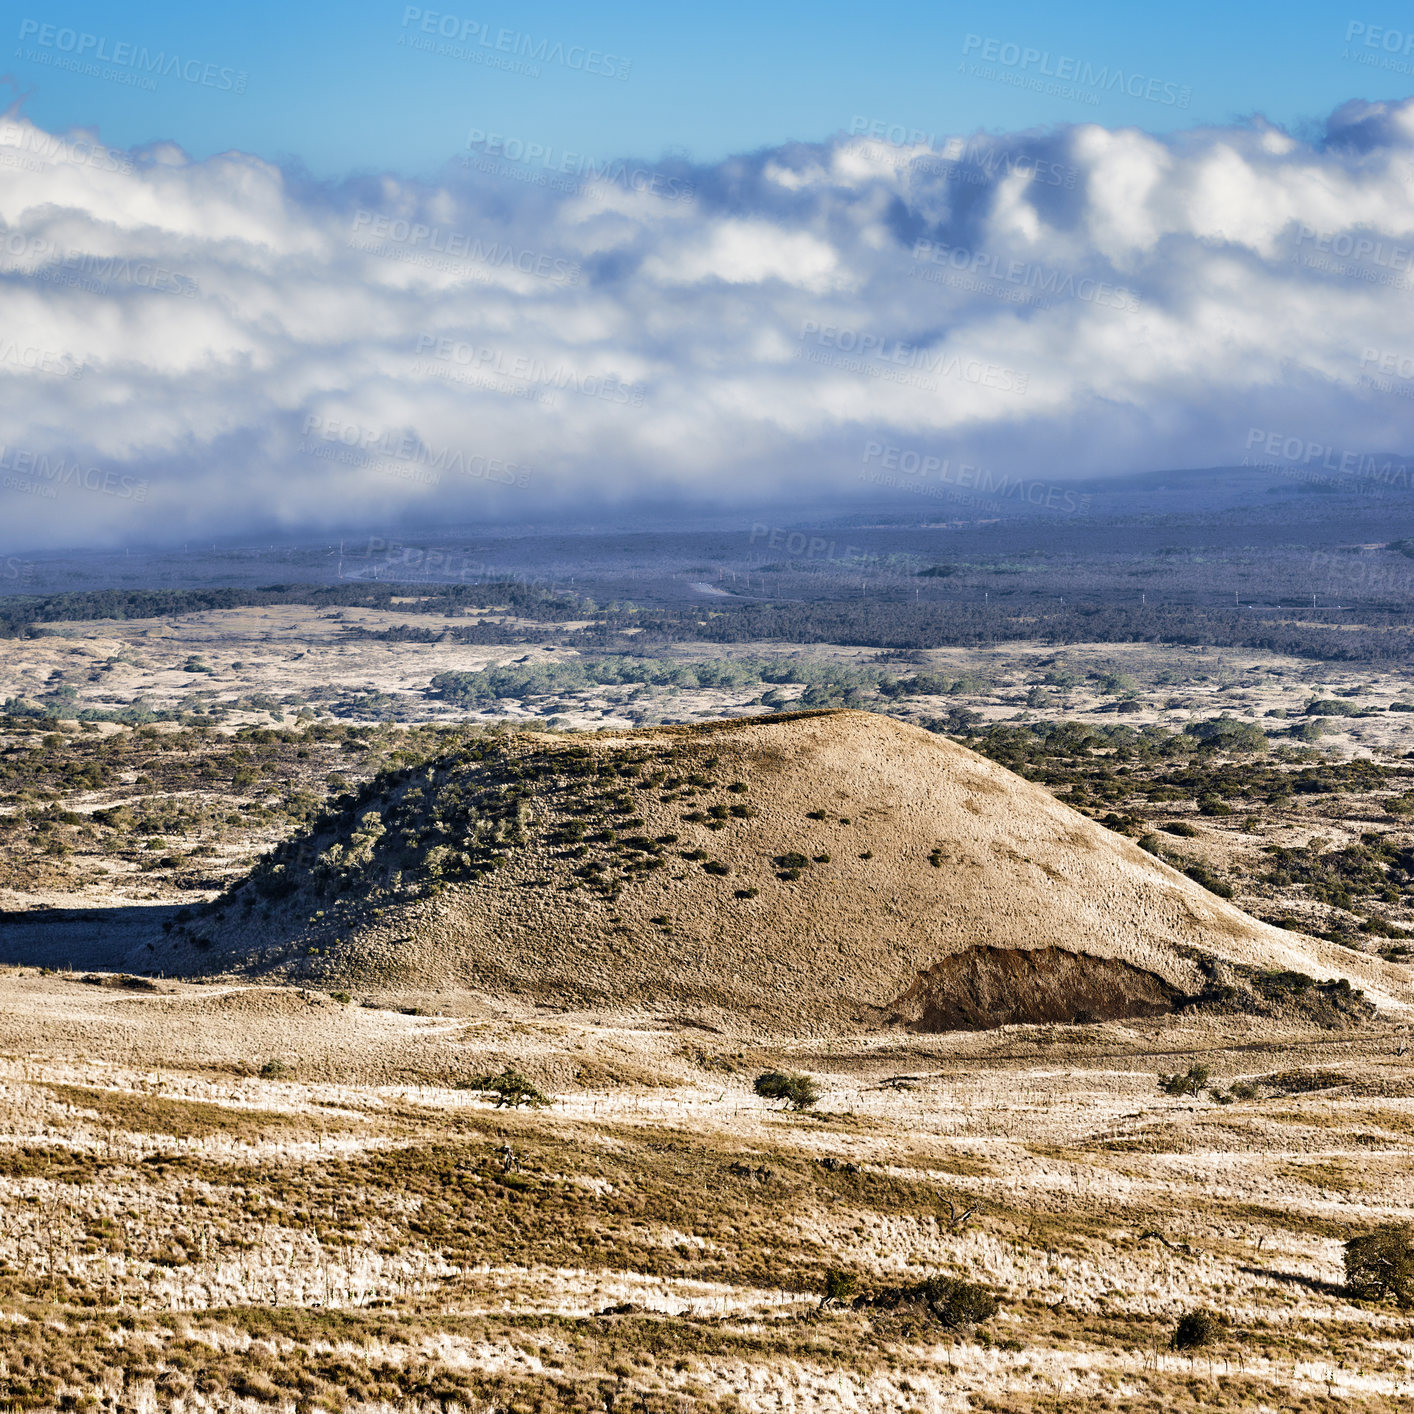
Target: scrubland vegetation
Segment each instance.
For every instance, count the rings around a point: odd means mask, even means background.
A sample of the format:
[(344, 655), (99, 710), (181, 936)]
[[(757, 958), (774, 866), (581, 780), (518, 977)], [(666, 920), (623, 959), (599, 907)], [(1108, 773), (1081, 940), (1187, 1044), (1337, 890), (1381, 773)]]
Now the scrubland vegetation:
[[(568, 1012), (552, 999), (490, 1007), (442, 993), (177, 983), (133, 965), (68, 973), (0, 968), (0, 1409), (339, 1412), (945, 1410), (1032, 1414), (1405, 1410), (1414, 1396), (1414, 1088), (1408, 1023), (1337, 979), (1281, 968), (1213, 968), (1201, 995), (1166, 1018), (769, 1042), (676, 1016)], [(620, 588), (375, 584), (71, 595), (7, 601), (0, 623), (17, 669), (0, 695), (0, 953), (27, 925), (98, 904), (161, 904), (172, 937), (254, 924), (299, 894), (321, 953), (351, 909), (440, 896), (505, 870), (539, 843), (563, 856), (572, 896), (611, 911), (636, 888), (679, 875), (730, 908), (758, 907), (875, 859), (849, 812), (820, 797), (767, 829), (759, 790), (701, 753), (624, 752), (609, 771), (571, 729), (845, 706), (902, 717), (991, 757), (1255, 916), (1396, 963), (1414, 960), (1414, 747), (1407, 548), (1382, 546), (1325, 567), (1333, 589), (1377, 570), (1392, 587), (1357, 615), (1309, 603), (1310, 577), (1286, 551), (1113, 556), (1098, 571), (1023, 552), (894, 555), (868, 564), (759, 562), (706, 606)], [(646, 921), (653, 938), (682, 937), (687, 921), (670, 897)], [(761, 836), (749, 878), (726, 846)], [(956, 863), (941, 842), (921, 872), (943, 879)]]
[[(769, 1051), (563, 1020), (418, 1017), (310, 997), (302, 1013), (276, 1008), (291, 1045), (280, 1069), (239, 1050), (272, 1045), (261, 990), (160, 986), (105, 1017), (109, 988), (0, 973), (0, 1045), (30, 1058), (1, 1060), (0, 1402), (17, 1409), (123, 1408), (586, 1410), (963, 1409), (1014, 1411), (1273, 1409), (1396, 1411), (1414, 1388), (1408, 1215), (1414, 1203), (1414, 1095), (1397, 1028), (1323, 1042), (1290, 1033), (1229, 1051), (1216, 1032), (1094, 1027), (1016, 1028), (998, 1035)], [(1175, 1046), (1201, 1053), (1203, 1092), (1165, 1095), (1154, 1078)], [(752, 1092), (768, 1074), (809, 1083), (819, 1099), (805, 1112)], [(76, 1048), (55, 1021), (80, 1015), (88, 1042)], [(526, 1087), (542, 1093), (540, 1108), (497, 1099)], [(406, 1076), (375, 1078), (395, 1052)]]

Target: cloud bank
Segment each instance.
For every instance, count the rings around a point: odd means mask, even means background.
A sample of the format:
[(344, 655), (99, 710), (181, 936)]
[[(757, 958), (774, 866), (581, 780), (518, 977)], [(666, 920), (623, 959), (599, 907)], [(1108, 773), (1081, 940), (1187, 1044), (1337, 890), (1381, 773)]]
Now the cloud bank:
[(1032, 133), (960, 136), (931, 146), (866, 118), (826, 143), (794, 144), (697, 169), (678, 163), (567, 163), (510, 138), (487, 136), (429, 185), (386, 174), (322, 186), (238, 151), (195, 162), (172, 144), (116, 152), (85, 133), (46, 134), (15, 110), (0, 121), (0, 484), (7, 547), (156, 540), (269, 528), (377, 527), (402, 521), (512, 519), (647, 503), (738, 504), (859, 494), (867, 445), (969, 459), (1015, 475), (1056, 477), (1242, 460), (1254, 432), (1334, 449), (1407, 449), (1414, 409), (1414, 103), (1346, 103), (1311, 144), (1259, 122), (1162, 137), (1086, 124)]

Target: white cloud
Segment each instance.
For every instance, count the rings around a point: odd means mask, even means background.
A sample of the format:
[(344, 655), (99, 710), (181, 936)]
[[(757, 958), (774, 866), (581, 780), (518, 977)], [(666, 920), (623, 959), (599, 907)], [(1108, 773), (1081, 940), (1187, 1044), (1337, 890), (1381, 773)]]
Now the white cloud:
[(1407, 449), (1414, 378), (1372, 387), (1372, 355), (1414, 356), (1414, 107), (1408, 103), (1344, 104), (1316, 145), (1261, 124), (1160, 137), (1093, 126), (956, 139), (940, 151), (846, 138), (743, 157), (668, 179), (606, 176), (570, 192), (455, 170), (437, 187), (386, 175), (335, 186), (311, 185), (245, 153), (193, 162), (171, 144), (112, 154), (81, 134), (45, 134), (14, 114), (0, 121), (0, 478), (8, 547), (374, 521), (406, 512), (516, 517), (643, 496), (746, 500), (810, 484), (823, 493), (855, 485), (864, 441), (885, 434), (946, 455), (984, 444), (1019, 472), (1064, 473), (1054, 458), (1084, 427), (1085, 472), (1240, 460), (1251, 421), (1342, 448)]

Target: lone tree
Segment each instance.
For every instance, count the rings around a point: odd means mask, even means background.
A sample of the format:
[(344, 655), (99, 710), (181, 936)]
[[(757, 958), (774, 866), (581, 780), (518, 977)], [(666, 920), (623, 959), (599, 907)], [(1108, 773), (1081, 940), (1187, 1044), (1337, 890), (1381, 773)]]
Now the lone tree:
[(523, 1104), (536, 1109), (550, 1104), (549, 1098), (528, 1078), (508, 1066), (500, 1074), (475, 1076), (458, 1087), (487, 1092), (495, 1096), (495, 1108), (520, 1108)]
[(1174, 1096), (1198, 1096), (1206, 1085), (1210, 1076), (1209, 1067), (1195, 1062), (1186, 1073), (1160, 1074), (1158, 1078), (1159, 1087), (1167, 1094)]
[(1378, 1301), (1392, 1298), (1400, 1308), (1414, 1307), (1414, 1224), (1385, 1224), (1367, 1234), (1349, 1239), (1344, 1246), (1344, 1262), (1347, 1293), (1356, 1299)]
[(1185, 1313), (1180, 1317), (1170, 1342), (1173, 1349), (1180, 1351), (1193, 1351), (1212, 1344), (1219, 1336), (1222, 1324), (1221, 1318), (1206, 1309), (1198, 1308)]
[(909, 1285), (885, 1288), (873, 1294), (856, 1296), (852, 1304), (855, 1309), (906, 1310), (910, 1308), (925, 1312), (947, 1329), (963, 1329), (984, 1323), (996, 1315), (1000, 1305), (997, 1294), (987, 1287), (944, 1275), (935, 1275)]
[(817, 1103), (819, 1096), (812, 1078), (808, 1075), (773, 1071), (768, 1071), (759, 1076), (754, 1084), (755, 1093), (763, 1098), (783, 1101), (791, 1108), (797, 1111), (807, 1110)]
[(826, 1271), (824, 1292), (820, 1305), (821, 1310), (847, 1305), (855, 1300), (859, 1293), (857, 1277), (842, 1269), (832, 1268)]

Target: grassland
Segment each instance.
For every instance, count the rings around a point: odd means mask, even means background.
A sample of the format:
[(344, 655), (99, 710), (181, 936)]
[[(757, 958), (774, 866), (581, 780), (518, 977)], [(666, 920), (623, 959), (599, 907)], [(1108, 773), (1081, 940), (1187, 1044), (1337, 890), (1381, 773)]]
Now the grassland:
[[(148, 992), (23, 972), (0, 973), (0, 1400), (12, 1408), (596, 1409), (1391, 1410), (1404, 1407), (1414, 1384), (1414, 1322), (1406, 1311), (1350, 1301), (1341, 1290), (1341, 1241), (1414, 1208), (1414, 1097), (1405, 1030), (1383, 1024), (1352, 1037), (1267, 1028), (1233, 1044), (1209, 1026), (1149, 1023), (742, 1049), (700, 1032), (572, 1014), (411, 1015), (287, 990), (163, 984)], [(910, 1310), (820, 1309), (828, 1271), (845, 1271), (865, 1294), (942, 1273), (986, 1285), (1000, 1296), (999, 1314), (977, 1327), (948, 1330)], [(777, 1063), (815, 1074), (823, 1095), (816, 1111), (797, 1115), (754, 1097), (751, 1079)], [(509, 1063), (553, 1095), (546, 1110), (495, 1110), (469, 1077)], [(1218, 1088), (1249, 1080), (1255, 1099), (1169, 1098), (1155, 1081), (1178, 1057), (1204, 1059)], [(1191, 1358), (1168, 1348), (1179, 1315), (1201, 1305), (1225, 1321), (1218, 1341)]]
[[(968, 1410), (984, 1411), (1405, 1410), (1414, 1394), (1414, 1316), (1344, 1293), (1341, 1244), (1383, 1222), (1414, 1220), (1414, 1039), (1405, 1013), (1325, 1030), (1301, 1014), (1213, 1015), (925, 1037), (886, 1032), (819, 1043), (750, 1041), (664, 1020), (468, 999), (43, 973), (0, 967), (0, 1406), (16, 1409), (453, 1411)], [(1414, 934), (1410, 822), (1414, 734), (1407, 674), (1254, 652), (1118, 644), (922, 650), (904, 657), (848, 646), (750, 644), (752, 660), (803, 657), (798, 679), (717, 686), (553, 681), (548, 692), (451, 702), (431, 680), (576, 656), (542, 626), (501, 618), (514, 646), (380, 639), (398, 612), (271, 607), (149, 622), (58, 625), (6, 648), (0, 694), (21, 700), (0, 725), (0, 954), (20, 931), (149, 905), (171, 916), (213, 898), (261, 855), (378, 772), (423, 762), (475, 729), (620, 727), (855, 700), (961, 738), (1260, 916), (1399, 962)], [(999, 1313), (975, 1327), (947, 1329), (913, 1310), (821, 1305), (833, 1271), (867, 1295), (942, 1274), (995, 1290)], [(771, 1067), (813, 1074), (823, 1096), (815, 1110), (794, 1115), (753, 1095), (752, 1081)], [(474, 1080), (513, 1065), (553, 1098), (543, 1110), (496, 1110)], [(1190, 1356), (1169, 1347), (1179, 1315), (1202, 1306), (1223, 1319), (1217, 1341)], [(1157, 1078), (1199, 1064), (1212, 1073), (1198, 1095), (1165, 1095)], [(939, 690), (888, 697), (880, 685), (923, 672)], [(678, 668), (731, 647), (674, 644)], [(1255, 741), (1204, 726), (1225, 720), (1260, 730)]]

